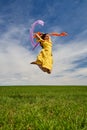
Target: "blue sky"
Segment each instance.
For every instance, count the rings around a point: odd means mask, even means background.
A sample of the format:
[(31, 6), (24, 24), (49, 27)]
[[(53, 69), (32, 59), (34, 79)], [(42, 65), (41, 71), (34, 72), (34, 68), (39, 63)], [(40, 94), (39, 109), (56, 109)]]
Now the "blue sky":
[[(87, 85), (87, 0), (53, 0), (55, 1), (47, 0), (0, 0), (0, 85)], [(60, 33), (63, 31), (68, 32), (69, 35), (66, 37), (52, 37), (53, 45), (53, 58), (54, 60), (52, 74), (50, 75), (44, 73), (36, 66), (31, 65), (30, 62), (34, 61), (39, 52), (41, 48), (39, 47), (34, 51), (32, 51), (32, 48), (29, 37), (29, 30), (31, 26), (32, 23), (38, 19), (42, 19), (45, 23), (43, 27), (38, 25), (35, 29), (35, 31), (50, 32), (55, 32), (55, 31)]]

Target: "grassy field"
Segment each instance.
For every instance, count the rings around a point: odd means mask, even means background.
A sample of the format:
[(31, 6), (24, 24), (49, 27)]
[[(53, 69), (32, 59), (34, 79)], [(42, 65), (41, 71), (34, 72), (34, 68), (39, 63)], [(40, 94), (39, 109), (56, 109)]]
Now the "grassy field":
[(12, 86), (6, 86), (1, 87), (0, 85), (0, 130), (87, 130), (87, 87), (85, 86)]

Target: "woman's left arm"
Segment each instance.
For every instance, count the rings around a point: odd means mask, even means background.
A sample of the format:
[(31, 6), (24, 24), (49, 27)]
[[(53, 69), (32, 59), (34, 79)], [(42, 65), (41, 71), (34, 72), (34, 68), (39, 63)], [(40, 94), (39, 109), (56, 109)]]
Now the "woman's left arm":
[(37, 34), (35, 34), (37, 39), (40, 41), (45, 41)]

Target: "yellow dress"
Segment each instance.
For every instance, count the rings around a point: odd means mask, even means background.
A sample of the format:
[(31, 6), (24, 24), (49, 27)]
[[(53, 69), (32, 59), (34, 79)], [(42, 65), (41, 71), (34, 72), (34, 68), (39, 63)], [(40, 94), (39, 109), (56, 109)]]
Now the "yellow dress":
[(52, 42), (49, 38), (49, 40), (43, 40), (41, 37), (39, 41), (41, 43), (42, 49), (41, 51), (37, 57), (36, 64), (41, 66), (41, 68), (45, 68), (51, 71), (52, 69), (53, 62), (52, 49)]

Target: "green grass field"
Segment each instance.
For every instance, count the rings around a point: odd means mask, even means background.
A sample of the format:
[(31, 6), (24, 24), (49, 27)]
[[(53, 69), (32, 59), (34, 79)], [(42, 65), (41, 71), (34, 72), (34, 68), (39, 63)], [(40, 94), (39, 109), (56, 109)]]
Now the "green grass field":
[(0, 88), (0, 130), (87, 130), (87, 87), (85, 86), (12, 86), (3, 86), (1, 87)]

